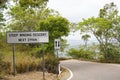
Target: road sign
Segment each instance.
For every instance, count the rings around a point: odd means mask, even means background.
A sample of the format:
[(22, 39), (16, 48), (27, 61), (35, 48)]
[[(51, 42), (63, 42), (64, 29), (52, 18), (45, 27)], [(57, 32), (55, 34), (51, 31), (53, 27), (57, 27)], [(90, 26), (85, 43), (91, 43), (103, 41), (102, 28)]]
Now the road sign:
[(54, 42), (54, 48), (56, 49), (60, 49), (60, 39), (55, 39)]
[(49, 41), (49, 35), (47, 31), (43, 32), (8, 32), (7, 35), (7, 43), (48, 43)]
[(55, 50), (57, 53), (57, 63), (58, 61), (57, 66), (57, 72), (56, 72), (58, 77), (59, 73), (60, 75), (60, 70), (59, 57), (58, 52), (60, 49), (60, 39), (55, 39), (54, 42), (54, 46)]
[(14, 44), (17, 43), (42, 43), (43, 46), (42, 47), (43, 53), (42, 51), (42, 56), (43, 58), (42, 59), (43, 63), (42, 61), (43, 65), (43, 80), (45, 80), (45, 70), (44, 72), (45, 67), (44, 54), (44, 43), (48, 43), (49, 41), (49, 35), (47, 31), (43, 31), (45, 32), (8, 32), (7, 35), (7, 43), (9, 43), (13, 44), (13, 63), (14, 77), (16, 75), (16, 71), (15, 56), (15, 48)]

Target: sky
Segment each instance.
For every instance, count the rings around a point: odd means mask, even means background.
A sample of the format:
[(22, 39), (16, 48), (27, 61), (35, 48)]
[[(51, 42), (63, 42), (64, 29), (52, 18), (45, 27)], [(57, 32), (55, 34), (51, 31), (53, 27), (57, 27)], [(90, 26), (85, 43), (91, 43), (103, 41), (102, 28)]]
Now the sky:
[[(62, 16), (66, 18), (71, 22), (73, 22), (77, 23), (83, 20), (81, 19), (84, 18), (86, 19), (92, 17), (92, 16), (97, 17), (99, 14), (99, 10), (103, 8), (105, 4), (110, 4), (108, 3), (114, 2), (120, 12), (120, 0), (49, 0), (48, 7), (53, 9), (59, 12), (61, 15)], [(84, 42), (81, 38), (82, 34), (81, 36), (79, 31), (78, 31), (74, 33), (70, 32), (70, 35), (67, 37), (66, 38), (68, 42), (68, 44), (70, 44), (72, 46), (77, 46), (81, 44), (84, 44)], [(91, 44), (93, 42), (97, 43), (97, 42), (96, 38), (92, 35), (91, 34), (91, 38), (90, 38), (88, 43)]]
[(99, 11), (105, 4), (109, 4), (109, 3), (113, 2), (117, 5), (119, 12), (120, 10), (120, 0), (49, 0), (48, 7), (49, 7), (56, 10), (57, 11), (64, 17), (66, 18), (71, 22), (76, 22), (76, 23), (81, 21), (83, 17), (84, 18), (88, 18), (93, 16), (97, 17), (99, 13)]

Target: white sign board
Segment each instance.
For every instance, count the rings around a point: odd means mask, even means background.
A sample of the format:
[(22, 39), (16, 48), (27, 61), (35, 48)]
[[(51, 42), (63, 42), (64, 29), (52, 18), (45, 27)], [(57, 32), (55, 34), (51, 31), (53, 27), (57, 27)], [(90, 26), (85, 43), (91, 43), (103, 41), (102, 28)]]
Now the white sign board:
[(7, 35), (7, 43), (48, 43), (49, 41), (49, 35), (47, 31), (45, 32), (8, 32)]
[(54, 48), (56, 49), (60, 49), (60, 39), (55, 39), (54, 42)]

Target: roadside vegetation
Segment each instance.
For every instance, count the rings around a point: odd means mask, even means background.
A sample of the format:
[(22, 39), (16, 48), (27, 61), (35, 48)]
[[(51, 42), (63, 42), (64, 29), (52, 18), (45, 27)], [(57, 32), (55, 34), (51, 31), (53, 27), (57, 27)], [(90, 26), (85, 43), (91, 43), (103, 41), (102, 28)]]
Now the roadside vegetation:
[[(5, 43), (7, 42), (6, 35), (7, 32), (27, 31), (48, 31), (49, 33), (49, 43), (44, 44), (45, 56), (45, 71), (47, 72), (56, 74), (57, 67), (58, 61), (54, 52), (54, 39), (56, 38), (60, 38), (64, 46), (66, 43), (66, 41), (60, 37), (65, 36), (67, 36), (69, 32), (69, 21), (65, 18), (59, 15), (60, 14), (56, 11), (47, 7), (48, 0), (27, 0), (29, 1), (23, 0), (1, 0), (0, 3), (0, 79), (7, 75), (12, 75), (13, 73), (13, 61), (12, 44)], [(30, 43), (32, 44), (15, 44), (15, 52), (16, 66), (16, 70), (17, 74), (22, 73), (34, 71), (41, 71), (43, 70), (42, 63), (42, 44), (34, 44)]]
[[(78, 49), (70, 49), (68, 53), (73, 57), (76, 58), (93, 59), (95, 59), (95, 56), (92, 55), (96, 55), (97, 59), (95, 60), (99, 60), (101, 62), (109, 62), (120, 63), (120, 17), (119, 13), (117, 9), (117, 6), (113, 3), (109, 3), (111, 4), (107, 4), (102, 8), (104, 9), (100, 9), (98, 17), (91, 17), (87, 19), (83, 19), (83, 21), (81, 22), (79, 22), (79, 24), (74, 26), (73, 29), (75, 30), (77, 30), (75, 29), (80, 30), (82, 36), (82, 40), (83, 39), (85, 43), (84, 47), (81, 48), (77, 50)], [(90, 45), (88, 49), (87, 41), (89, 41), (90, 35), (87, 34), (91, 34), (90, 33), (93, 35), (94, 35), (98, 42), (97, 47), (97, 49), (94, 49), (93, 47), (92, 51)], [(84, 35), (85, 34), (86, 32), (86, 35)], [(94, 46), (95, 48), (95, 45), (93, 45)]]
[(98, 45), (94, 44), (91, 44), (90, 46), (89, 44), (86, 51), (86, 46), (84, 45), (80, 45), (79, 48), (76, 49), (74, 48), (69, 49), (68, 54), (69, 55), (76, 59), (85, 60), (89, 60), (93, 61), (96, 60), (97, 61), (99, 59), (100, 55), (97, 51), (98, 49)]

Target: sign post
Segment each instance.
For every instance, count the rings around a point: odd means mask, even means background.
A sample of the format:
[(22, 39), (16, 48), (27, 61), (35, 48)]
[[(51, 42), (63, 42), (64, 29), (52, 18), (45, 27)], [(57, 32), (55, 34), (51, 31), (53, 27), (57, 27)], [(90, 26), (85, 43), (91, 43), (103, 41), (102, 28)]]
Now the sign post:
[(13, 43), (12, 47), (13, 51), (13, 75), (16, 76), (16, 65), (15, 52), (15, 45)]
[(42, 43), (42, 61), (43, 75), (43, 80), (45, 80), (45, 67), (44, 52), (44, 43), (48, 43), (49, 41), (49, 36), (48, 31), (44, 31), (40, 32), (8, 32), (7, 35), (7, 43), (9, 43), (13, 44), (13, 63), (14, 77), (16, 75), (16, 71), (15, 56), (15, 48), (14, 44), (17, 43)]
[(44, 43), (42, 43), (42, 62), (43, 74), (43, 80), (45, 80), (45, 66), (44, 53)]
[(54, 46), (55, 50), (57, 53), (57, 59), (58, 63), (57, 64), (57, 75), (61, 74), (60, 73), (60, 68), (59, 59), (58, 52), (60, 49), (60, 39), (55, 39), (54, 42)]

